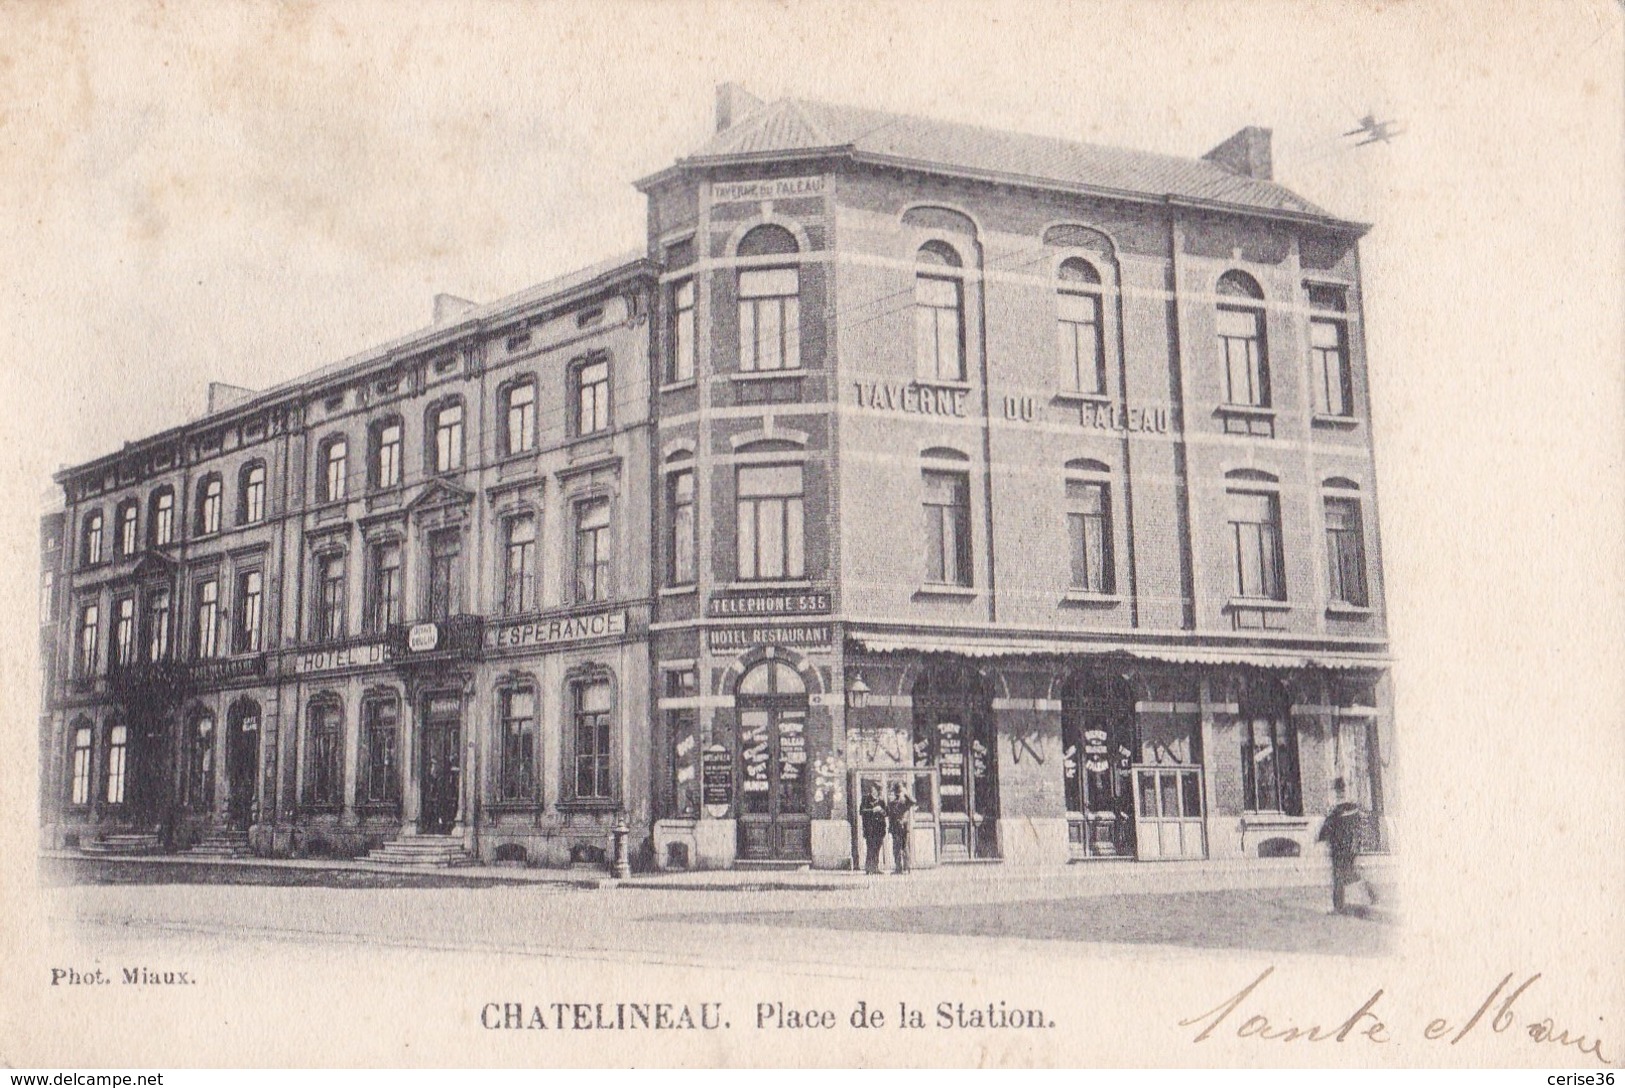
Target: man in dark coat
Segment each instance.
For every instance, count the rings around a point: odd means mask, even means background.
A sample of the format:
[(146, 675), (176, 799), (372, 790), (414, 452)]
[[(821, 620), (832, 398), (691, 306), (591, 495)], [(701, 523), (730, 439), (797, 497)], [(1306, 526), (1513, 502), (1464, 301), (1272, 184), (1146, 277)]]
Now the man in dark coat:
[(862, 835), (866, 846), (865, 873), (873, 875), (881, 873), (880, 860), (887, 829), (888, 812), (879, 783), (870, 783), (867, 788), (859, 810)]
[(1345, 891), (1350, 885), (1358, 883), (1364, 884), (1369, 905), (1375, 905), (1378, 899), (1375, 890), (1359, 868), (1357, 862), (1361, 815), (1358, 805), (1345, 800), (1345, 782), (1340, 778), (1333, 782), (1337, 803), (1327, 815), (1316, 839), (1327, 843), (1332, 863), (1332, 903), (1336, 913), (1349, 913)]
[(886, 807), (889, 829), (893, 843), (895, 872), (899, 874), (908, 872), (910, 868), (911, 813), (917, 804), (900, 782), (892, 785), (892, 798)]

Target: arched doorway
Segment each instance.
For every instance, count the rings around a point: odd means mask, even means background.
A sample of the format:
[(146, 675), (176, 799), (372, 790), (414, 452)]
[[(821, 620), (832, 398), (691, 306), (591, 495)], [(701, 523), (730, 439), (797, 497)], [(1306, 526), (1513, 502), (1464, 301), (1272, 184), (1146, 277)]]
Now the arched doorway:
[(736, 707), (739, 718), (738, 752), (740, 763), (739, 856), (746, 860), (807, 860), (811, 857), (808, 809), (806, 726), (808, 699), (805, 684), (795, 669), (781, 660), (767, 660), (753, 667), (741, 678), (736, 689)]
[(929, 666), (912, 689), (914, 765), (936, 769), (938, 780), (938, 859), (947, 862), (998, 857), (997, 748), (994, 737), (990, 695), (979, 672), (957, 661)]
[(1135, 856), (1133, 766), (1137, 747), (1133, 691), (1123, 678), (1106, 674), (1080, 673), (1071, 676), (1062, 691), (1062, 761), (1071, 853), (1078, 858), (1131, 858)]
[(259, 704), (251, 699), (240, 699), (229, 709), (227, 728), (227, 815), (230, 826), (238, 830), (248, 830), (256, 817), (256, 785), (259, 756), (260, 721), (261, 714)]

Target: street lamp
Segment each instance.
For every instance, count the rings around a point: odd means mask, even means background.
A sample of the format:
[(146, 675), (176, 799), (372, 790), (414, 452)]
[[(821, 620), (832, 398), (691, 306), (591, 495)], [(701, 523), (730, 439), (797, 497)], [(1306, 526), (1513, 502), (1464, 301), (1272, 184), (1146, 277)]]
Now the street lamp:
[(853, 709), (862, 709), (868, 706), (871, 690), (862, 678), (861, 674), (856, 674), (847, 691), (847, 698), (848, 706)]

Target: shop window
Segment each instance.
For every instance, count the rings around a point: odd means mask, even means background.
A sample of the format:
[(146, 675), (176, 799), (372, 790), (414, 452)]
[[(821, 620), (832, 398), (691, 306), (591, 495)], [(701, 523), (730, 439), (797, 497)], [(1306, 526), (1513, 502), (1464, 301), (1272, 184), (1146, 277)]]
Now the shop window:
[(366, 702), (363, 707), (364, 781), (362, 789), (365, 802), (372, 804), (390, 804), (399, 801), (399, 704), (391, 698), (375, 698)]
[(926, 583), (932, 585), (967, 587), (973, 585), (969, 503), (969, 476), (964, 472), (927, 469), (923, 471), (926, 559)]
[(147, 659), (154, 663), (167, 660), (170, 655), (171, 641), (171, 596), (168, 588), (152, 590), (147, 596), (146, 627)]
[(265, 516), (266, 469), (263, 462), (253, 461), (244, 465), (239, 474), (239, 504), (238, 519), (240, 524), (254, 524), (263, 520)]
[(1221, 299), (1217, 311), (1218, 333), (1225, 370), (1226, 400), (1231, 405), (1260, 408), (1268, 407), (1270, 403), (1268, 366), (1265, 345), (1262, 302), (1264, 295), (1254, 278), (1238, 271), (1224, 273), (1218, 282), (1217, 291)]
[(1069, 258), (1058, 269), (1057, 324), (1059, 362), (1072, 391), (1092, 395), (1103, 395), (1106, 389), (1100, 284), (1102, 279), (1093, 266), (1079, 258)]
[(370, 483), (374, 489), (386, 489), (400, 485), (402, 478), (403, 421), (397, 416), (391, 416), (375, 422), (369, 429), (369, 437), (372, 448), (370, 462)]
[(922, 246), (916, 255), (915, 304), (917, 367), (919, 377), (926, 380), (962, 381), (966, 379), (964, 336), (962, 262), (957, 252), (945, 242), (933, 241)]
[(188, 806), (195, 811), (206, 811), (212, 808), (215, 796), (214, 770), (215, 752), (215, 718), (206, 712), (198, 714), (193, 718), (190, 731), (186, 788), (186, 798)]
[(1276, 812), (1296, 816), (1302, 815), (1296, 734), (1289, 717), (1284, 710), (1271, 707), (1244, 708), (1241, 724), (1241, 755), (1243, 778), (1243, 808), (1249, 812)]
[(139, 512), (139, 504), (131, 498), (118, 504), (115, 514), (115, 542), (116, 552), (119, 558), (128, 558), (136, 554), (139, 549), (139, 534), (138, 530)]
[(102, 563), (104, 556), (104, 538), (103, 515), (100, 511), (93, 511), (84, 518), (82, 533), (81, 556), (81, 565), (88, 566)]
[(695, 503), (696, 497), (695, 472), (691, 466), (669, 471), (666, 477), (667, 584), (673, 586), (692, 585), (696, 579), (695, 541), (696, 537)]
[(311, 807), (339, 807), (343, 801), (342, 748), (343, 725), (342, 707), (337, 701), (322, 700), (311, 705), (308, 710), (307, 764), (306, 801)]
[(671, 756), (672, 805), (670, 815), (682, 818), (698, 818), (701, 801), (700, 758), (696, 701), (698, 693), (697, 671), (692, 667), (668, 670), (665, 675), (665, 695), (668, 699), (685, 701), (687, 705), (667, 708), (664, 712)]
[(504, 566), (503, 611), (505, 615), (520, 615), (534, 610), (538, 607), (537, 591), (536, 516), (530, 512), (509, 517), (503, 522), (505, 539)]
[(431, 443), (428, 460), (436, 474), (460, 470), (464, 463), (464, 408), (461, 400), (452, 400), (432, 407), (428, 414), (429, 425), (427, 429)]
[(572, 369), (573, 403), (575, 407), (573, 420), (574, 432), (579, 437), (606, 431), (610, 425), (610, 371), (608, 357), (600, 356), (576, 364)]
[(93, 676), (97, 671), (99, 660), (98, 648), (99, 630), (99, 609), (97, 605), (91, 604), (83, 607), (79, 619), (78, 644), (79, 651), (77, 661), (78, 675), (82, 677)]
[(193, 635), (195, 656), (199, 658), (215, 657), (219, 649), (219, 638), (218, 633), (220, 608), (218, 579), (210, 578), (196, 583), (196, 611)]
[(608, 600), (612, 593), (611, 543), (610, 538), (610, 502), (608, 498), (592, 498), (574, 504), (575, 536), (575, 599), (578, 604)]
[(339, 640), (346, 635), (345, 611), (347, 578), (347, 557), (341, 553), (329, 553), (317, 557), (318, 579), (314, 636), (317, 641)]
[(504, 387), (501, 396), (504, 425), (503, 438), (503, 451), (505, 455), (513, 455), (533, 450), (536, 442), (536, 384), (534, 379), (529, 377)]
[(263, 601), (263, 576), (260, 570), (247, 570), (238, 575), (236, 600), (237, 606), (236, 625), (234, 633), (233, 648), (235, 653), (248, 653), (259, 652), (261, 641), (261, 620)]
[(1114, 591), (1114, 568), (1112, 550), (1111, 488), (1108, 482), (1090, 475), (1069, 475), (1065, 482), (1066, 517), (1070, 551), (1071, 588), (1079, 593), (1108, 595)]
[(344, 499), (346, 495), (347, 473), (347, 442), (341, 435), (324, 439), (318, 450), (319, 474), (317, 496), (319, 502), (336, 502)]
[(113, 661), (117, 667), (123, 668), (134, 664), (136, 649), (136, 601), (132, 595), (118, 599), (114, 604)]
[(107, 804), (116, 806), (124, 804), (126, 793), (126, 779), (128, 747), (128, 728), (122, 724), (115, 724), (108, 730), (104, 760), (104, 799)]
[(614, 700), (611, 682), (606, 675), (575, 680), (570, 686), (572, 729), (572, 766), (571, 783), (574, 800), (607, 802), (615, 799), (612, 740)]
[(1236, 597), (1272, 600), (1286, 600), (1282, 570), (1279, 503), (1276, 493), (1232, 490), (1227, 493), (1229, 521), (1234, 551), (1234, 574), (1233, 591)]
[(196, 530), (199, 535), (209, 535), (219, 532), (221, 527), (223, 502), (223, 482), (218, 474), (211, 474), (203, 479), (199, 487), (199, 500)]
[(743, 580), (799, 579), (805, 577), (803, 471), (801, 465), (775, 465), (771, 466), (743, 466), (737, 469), (737, 535), (738, 577)]
[(401, 622), (402, 580), (401, 576), (402, 547), (399, 541), (390, 540), (375, 543), (370, 550), (371, 561), (368, 618), (368, 629), (374, 633), (385, 633), (391, 625)]
[(686, 381), (695, 377), (696, 325), (695, 311), (696, 293), (695, 281), (691, 278), (672, 285), (671, 292), (670, 362), (666, 377), (668, 382)]
[(795, 237), (783, 227), (768, 224), (755, 227), (744, 236), (738, 247), (739, 257), (783, 256), (789, 259), (786, 267), (753, 267), (738, 273), (738, 290), (741, 372), (766, 372), (800, 369), (799, 269), (793, 262), (800, 249)]
[(536, 771), (536, 694), (533, 687), (504, 688), (499, 694), (500, 765), (499, 769), (498, 800), (505, 802), (527, 802), (536, 800), (538, 779)]
[(1327, 543), (1328, 577), (1328, 598), (1332, 603), (1364, 608), (1368, 603), (1360, 504), (1357, 498), (1327, 495), (1323, 500)]
[(80, 807), (90, 804), (93, 728), (88, 718), (80, 717), (75, 723), (71, 759), (70, 802), (73, 806)]
[(430, 535), (429, 546), (427, 618), (433, 621), (443, 621), (462, 611), (460, 564), (461, 537), (457, 530), (441, 530)]

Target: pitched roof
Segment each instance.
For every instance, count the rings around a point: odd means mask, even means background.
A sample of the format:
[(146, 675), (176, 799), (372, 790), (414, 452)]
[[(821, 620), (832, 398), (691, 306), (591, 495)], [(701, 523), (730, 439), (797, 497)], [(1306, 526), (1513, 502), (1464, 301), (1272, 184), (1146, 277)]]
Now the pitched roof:
[(1240, 175), (1210, 161), (1090, 144), (848, 106), (784, 98), (753, 111), (713, 137), (678, 165), (702, 165), (792, 153), (848, 153), (858, 159), (941, 172), (1158, 199), (1172, 197), (1272, 213), (1332, 219), (1329, 213), (1278, 184)]

